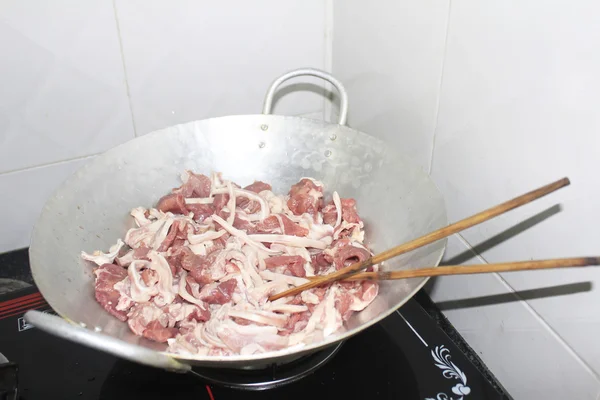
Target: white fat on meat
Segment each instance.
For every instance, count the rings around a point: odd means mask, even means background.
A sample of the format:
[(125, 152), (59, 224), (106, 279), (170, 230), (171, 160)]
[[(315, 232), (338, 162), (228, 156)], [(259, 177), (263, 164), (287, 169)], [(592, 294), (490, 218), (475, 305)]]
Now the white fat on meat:
[(282, 328), (286, 325), (288, 318), (287, 316), (270, 311), (252, 309), (242, 310), (231, 309), (229, 312), (229, 317), (235, 318), (239, 318), (247, 320), (253, 322), (265, 325), (276, 326), (274, 327)]
[(297, 247), (287, 246), (282, 244), (276, 243), (271, 244), (271, 249), (279, 251), (284, 254), (292, 256), (301, 256), (305, 261), (310, 262), (311, 258), (310, 252), (306, 248), (302, 247)]
[(212, 220), (221, 226), (228, 232), (233, 236), (240, 238), (243, 242), (259, 250), (271, 255), (277, 255), (281, 252), (274, 251), (264, 246), (263, 244), (251, 239), (246, 233), (233, 227), (232, 225), (227, 223), (227, 222), (217, 215), (213, 215)]
[(201, 243), (195, 244), (189, 244), (188, 246), (193, 253), (197, 255), (201, 255), (204, 256), (208, 254), (208, 249), (209, 249), (213, 246), (213, 242), (211, 241), (206, 241)]
[(329, 288), (324, 300), (315, 307), (311, 315), (305, 328), (298, 332), (290, 335), (290, 344), (304, 343), (308, 344), (319, 338), (319, 335), (326, 337), (336, 332), (343, 327), (343, 323), (341, 315), (335, 307), (335, 300), (337, 288), (333, 286)]
[(134, 255), (135, 251), (134, 250), (130, 250), (122, 256), (118, 257), (115, 258), (115, 263), (123, 267), (127, 267), (128, 266), (135, 260)]
[(281, 196), (275, 195), (272, 191), (268, 190), (263, 190), (258, 195), (266, 202), (267, 206), (271, 213), (275, 214), (279, 214), (284, 212), (284, 205), (286, 205), (286, 201), (285, 196)]
[(211, 174), (211, 190), (210, 197), (214, 197), (214, 192), (218, 189), (225, 187), (225, 185), (222, 179), (222, 174), (213, 172)]
[(202, 243), (206, 241), (211, 241), (219, 238), (223, 236), (226, 232), (225, 230), (217, 231), (210, 230), (206, 232), (201, 234), (188, 234), (188, 240), (190, 244), (198, 244)]
[(166, 238), (168, 234), (171, 227), (175, 221), (173, 218), (166, 217), (165, 222), (156, 233), (152, 242), (149, 244), (152, 249), (157, 250), (161, 245)]
[(226, 344), (229, 349), (238, 353), (245, 347), (252, 344), (257, 344), (262, 347), (265, 351), (271, 351), (283, 349), (288, 345), (288, 337), (278, 335), (278, 329), (274, 326), (240, 325), (228, 319), (221, 322), (215, 329), (215, 331), (221, 341)]
[(272, 281), (263, 284), (252, 289), (248, 291), (248, 295), (254, 299), (258, 304), (263, 304), (267, 301), (268, 297), (284, 291), (288, 289), (288, 284), (282, 281)]
[(226, 183), (227, 191), (229, 195), (229, 199), (227, 203), (227, 208), (229, 212), (229, 214), (227, 218), (227, 223), (231, 225), (233, 224), (235, 219), (236, 201), (236, 196), (231, 181), (226, 181)]
[(165, 314), (162, 310), (151, 303), (139, 303), (130, 310), (129, 315), (128, 313), (129, 318), (127, 322), (131, 330), (137, 335), (141, 336), (149, 323), (156, 320), (160, 319)]
[(289, 336), (289, 345), (295, 345), (301, 343), (310, 343), (314, 332), (317, 328), (317, 324), (323, 319), (325, 307), (325, 302), (322, 302), (314, 308), (305, 328), (299, 332), (293, 333)]
[(241, 251), (232, 251), (228, 253), (228, 258), (237, 260), (239, 262), (238, 266), (246, 287), (251, 288), (260, 285), (264, 283), (256, 268), (250, 261), (246, 255)]
[(119, 292), (120, 296), (117, 304), (115, 307), (116, 310), (121, 311), (129, 310), (133, 306), (135, 302), (131, 297), (131, 286), (130, 279), (127, 277), (113, 285), (113, 288)]
[(354, 297), (349, 309), (356, 312), (364, 310), (367, 306), (373, 302), (378, 293), (379, 286), (376, 284), (374, 284), (369, 286), (367, 290), (363, 292), (361, 297), (355, 296)]
[(242, 348), (240, 351), (240, 355), (249, 355), (258, 354), (266, 352), (265, 348), (256, 343), (250, 343)]
[(184, 269), (181, 274), (178, 286), (178, 293), (182, 298), (190, 303), (195, 304), (199, 306), (204, 307), (204, 302), (198, 298), (191, 295), (187, 290), (187, 283), (186, 279), (187, 273)]
[(148, 268), (150, 266), (150, 262), (140, 260), (136, 260), (131, 263), (128, 268), (128, 276), (130, 283), (130, 288), (131, 298), (136, 302), (148, 302), (151, 298), (159, 293), (158, 287), (156, 285), (146, 286), (141, 277), (139, 271), (144, 268)]
[(247, 261), (247, 257), (240, 251), (234, 250), (230, 250), (227, 254), (226, 260), (234, 263), (238, 269), (247, 288), (251, 288), (255, 286), (255, 282), (262, 283), (262, 281), (255, 270), (251, 267)]
[(146, 212), (149, 211), (142, 207), (136, 207), (136, 208), (131, 209), (130, 214), (134, 219), (138, 227), (144, 226), (150, 224), (152, 221), (146, 217)]
[(269, 270), (265, 270), (259, 272), (260, 277), (264, 278), (265, 280), (282, 282), (286, 284), (295, 286), (299, 286), (308, 282), (309, 280), (290, 275), (282, 274), (273, 272)]
[(309, 304), (319, 304), (319, 298), (315, 293), (310, 290), (306, 290), (301, 293), (301, 298), (304, 303)]
[(305, 179), (310, 181), (316, 186), (323, 188), (324, 186), (323, 182), (322, 182), (311, 177), (302, 177), (298, 180), (301, 181)]
[(248, 235), (249, 239), (257, 242), (268, 243), (276, 243), (281, 244), (292, 247), (307, 248), (326, 249), (328, 245), (325, 241), (306, 238), (302, 237), (287, 235), (261, 234), (251, 234), (253, 235)]
[(269, 311), (292, 314), (304, 312), (308, 310), (308, 307), (305, 305), (298, 305), (283, 303), (267, 302), (262, 308)]
[[(154, 248), (156, 240), (155, 239), (163, 227), (168, 223), (163, 239), (164, 240), (173, 221), (173, 220), (166, 215), (151, 223), (138, 228), (133, 228), (127, 231), (125, 238), (125, 243), (132, 248), (137, 248), (142, 245)], [(156, 249), (163, 242), (161, 240)], [(162, 237), (164, 231), (160, 233)]]
[(341, 224), (342, 220), (342, 207), (341, 200), (339, 194), (335, 191), (334, 191), (332, 196), (333, 202), (336, 208), (336, 211), (337, 215), (335, 227), (337, 227)]
[(304, 267), (305, 272), (306, 276), (315, 276), (315, 272), (312, 264), (310, 252), (306, 248), (300, 247), (296, 247), (281, 245), (283, 244), (274, 243), (271, 245), (271, 249), (280, 251), (284, 254), (292, 256), (301, 256), (305, 260)]
[(163, 255), (154, 251), (150, 251), (148, 255), (151, 261), (149, 268), (153, 270), (157, 273), (158, 279), (157, 287), (158, 291), (158, 295), (154, 299), (155, 303), (160, 306), (172, 303), (175, 298), (177, 291), (174, 289), (172, 272), (170, 267)]
[(185, 198), (185, 204), (213, 204), (214, 202), (214, 198), (208, 197), (206, 198)]
[(148, 211), (150, 220), (157, 220), (165, 217), (165, 213), (155, 208), (150, 208)]
[(81, 251), (81, 258), (85, 260), (93, 262), (100, 266), (104, 264), (112, 264), (125, 244), (121, 239), (118, 239), (116, 244), (110, 247), (108, 253), (104, 253), (98, 250), (95, 251), (91, 254)]
[(330, 286), (330, 288), (325, 298), (323, 303), (325, 304), (324, 313), (324, 317), (322, 323), (323, 336), (327, 337), (336, 332), (343, 324), (342, 318), (339, 312), (335, 306), (335, 298), (339, 289), (337, 285)]
[[(248, 221), (257, 221), (262, 220), (268, 217), (270, 213), (270, 206), (264, 198), (257, 194), (251, 191), (243, 189), (233, 187), (229, 188), (230, 184), (228, 182), (228, 190), (218, 189), (213, 192), (215, 194), (220, 194), (229, 193), (230, 198), (243, 197), (247, 198), (249, 200), (257, 202), (260, 206), (260, 210), (255, 214), (248, 215)], [(233, 204), (233, 208), (232, 209), (228, 203), (227, 207), (230, 210), (235, 209), (235, 201)], [(229, 223), (233, 224), (233, 220)]]
[(362, 230), (363, 226), (363, 222), (357, 223), (349, 223), (343, 220), (340, 225), (336, 228), (333, 234), (333, 239), (335, 240), (339, 239), (339, 235), (344, 231), (351, 230), (351, 234), (349, 238), (354, 242), (358, 242), (362, 243), (364, 240), (364, 231)]
[(328, 245), (332, 242), (331, 238), (334, 234), (334, 229), (331, 225), (320, 223), (315, 223), (312, 216), (308, 214), (303, 214), (298, 222), (301, 226), (309, 230), (307, 238), (325, 241)]

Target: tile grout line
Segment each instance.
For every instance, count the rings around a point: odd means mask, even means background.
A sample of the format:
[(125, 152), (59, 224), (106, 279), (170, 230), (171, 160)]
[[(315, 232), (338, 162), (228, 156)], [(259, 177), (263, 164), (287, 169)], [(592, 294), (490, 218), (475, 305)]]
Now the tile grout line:
[(113, 10), (117, 32), (122, 63), (123, 72), (124, 74), (125, 84), (129, 107), (132, 125), (133, 127), (134, 137), (138, 136), (134, 115), (131, 95), (128, 76), (125, 59), (122, 36), (121, 35), (121, 31), (116, 4), (116, 0), (112, 0)]
[(43, 168), (48, 167), (64, 164), (69, 162), (82, 160), (94, 157), (101, 153), (94, 153), (91, 154), (80, 156), (64, 159), (59, 160), (32, 166), (28, 167), (11, 170), (0, 172), (0, 176), (8, 175), (16, 173), (31, 171)]
[[(324, 4), (325, 31), (324, 34), (324, 70), (330, 73), (333, 73), (333, 35), (334, 13), (334, 7), (333, 0), (326, 0)], [(323, 98), (323, 120), (327, 121), (331, 118), (332, 110), (332, 105), (328, 94), (333, 90), (333, 86), (327, 81), (324, 86), (325, 90)]]
[[(558, 332), (555, 331), (548, 323), (527, 301), (520, 297), (517, 291), (498, 273), (493, 273), (507, 290), (515, 296), (523, 305), (536, 319), (558, 342), (562, 344), (569, 354), (573, 357), (595, 378), (598, 383), (600, 383), (600, 375), (575, 351)], [(456, 236), (468, 250), (475, 254), (477, 258), (486, 264), (490, 264), (481, 254), (477, 253), (466, 239), (458, 232)]]
[(438, 95), (435, 113), (435, 123), (433, 132), (432, 145), (430, 156), (429, 175), (433, 174), (432, 173), (437, 132), (439, 120), (439, 114), (441, 99), (441, 95), (443, 84), (445, 67), (447, 55), (448, 43), (448, 39), (450, 27), (450, 21), (452, 4), (452, 0), (448, 0), (448, 7), (446, 29), (444, 44), (444, 50), (443, 54), (441, 70), (440, 79), (438, 90)]

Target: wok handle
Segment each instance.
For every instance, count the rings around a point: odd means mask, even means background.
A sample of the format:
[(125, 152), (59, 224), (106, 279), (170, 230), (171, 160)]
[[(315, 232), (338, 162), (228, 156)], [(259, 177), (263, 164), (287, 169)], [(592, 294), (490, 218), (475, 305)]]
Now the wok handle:
[(44, 331), (67, 340), (87, 346), (133, 362), (176, 372), (187, 372), (191, 370), (191, 366), (180, 362), (165, 354), (149, 349), (134, 345), (101, 333), (92, 331), (83, 327), (72, 324), (57, 316), (33, 310), (26, 312), (24, 316), (27, 322)]
[(341, 82), (330, 74), (324, 71), (312, 68), (303, 68), (291, 71), (278, 78), (272, 83), (267, 92), (264, 102), (262, 113), (266, 115), (271, 114), (273, 99), (277, 88), (285, 81), (292, 78), (300, 76), (312, 76), (320, 78), (329, 82), (336, 88), (340, 96), (340, 112), (338, 122), (339, 125), (346, 125), (348, 109), (348, 97), (347, 92)]

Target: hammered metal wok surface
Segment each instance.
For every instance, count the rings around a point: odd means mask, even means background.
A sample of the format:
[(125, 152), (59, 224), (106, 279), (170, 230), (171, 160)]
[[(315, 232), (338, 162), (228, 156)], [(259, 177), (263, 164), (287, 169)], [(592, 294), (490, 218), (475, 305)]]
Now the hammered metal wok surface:
[[(180, 185), (179, 175), (186, 169), (205, 174), (215, 171), (243, 186), (257, 179), (272, 183), (274, 193), (286, 193), (290, 186), (305, 176), (323, 181), (328, 190), (337, 190), (341, 196), (356, 198), (360, 215), (364, 218), (369, 247), (376, 253), (448, 224), (442, 196), (426, 174), (384, 143), (366, 134), (341, 125), (303, 118), (268, 115), (242, 115), (202, 120), (175, 126), (137, 138), (97, 156), (63, 183), (47, 202), (35, 227), (30, 248), (31, 266), (36, 284), (52, 308), (72, 324), (84, 326), (87, 330), (66, 337), (146, 364), (159, 365), (153, 360), (164, 356), (165, 347), (134, 335), (126, 325), (104, 311), (94, 298), (92, 267), (78, 257), (81, 251), (106, 250), (134, 224), (128, 213), (132, 207), (154, 205), (161, 196)], [(404, 303), (427, 281), (424, 277), (401, 281), (381, 282), (380, 294), (369, 307), (349, 319), (346, 332), (301, 349), (289, 349), (271, 353), (247, 356), (187, 358), (169, 354), (174, 369), (188, 364), (209, 367), (242, 368), (260, 367), (273, 362), (282, 363), (330, 345), (353, 335), (384, 318)], [(445, 247), (445, 239), (385, 263), (383, 269), (415, 268), (438, 265)], [(87, 341), (77, 338), (94, 330), (102, 333)], [(40, 322), (41, 328), (57, 333)], [(101, 342), (110, 335), (106, 345)]]

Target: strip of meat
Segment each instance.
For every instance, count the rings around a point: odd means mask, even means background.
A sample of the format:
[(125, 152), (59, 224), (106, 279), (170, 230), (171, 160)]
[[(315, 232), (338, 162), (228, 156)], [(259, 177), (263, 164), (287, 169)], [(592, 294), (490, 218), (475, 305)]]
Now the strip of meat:
[(303, 257), (299, 256), (274, 256), (266, 259), (265, 262), (267, 268), (284, 267), (293, 275), (298, 277), (302, 277), (306, 276), (306, 272), (304, 268), (305, 261)]
[(309, 248), (324, 249), (328, 247), (326, 241), (299, 237), (295, 236), (284, 235), (262, 234), (255, 234), (253, 235), (248, 235), (248, 238), (257, 242), (268, 243), (276, 243), (283, 244), (287, 246), (305, 248)]
[(337, 271), (346, 266), (350, 265), (357, 262), (361, 262), (365, 260), (370, 257), (370, 253), (367, 250), (350, 245), (341, 248), (335, 253), (333, 262)]
[(142, 336), (147, 327), (152, 321), (156, 321), (162, 319), (162, 326), (167, 326), (168, 322), (168, 318), (161, 309), (152, 303), (139, 303), (132, 307), (128, 314), (128, 318), (127, 322), (131, 330), (136, 334)]
[(289, 192), (289, 197), (287, 204), (290, 210), (296, 215), (300, 215), (307, 213), (314, 217), (319, 212), (322, 207), (323, 188), (322, 185), (317, 185), (313, 179), (303, 178), (296, 184), (292, 186)]
[(188, 292), (186, 287), (187, 285), (187, 272), (182, 270), (181, 274), (178, 287), (178, 293), (182, 298), (190, 303), (198, 305), (203, 307), (205, 306), (205, 302), (193, 296)]
[(266, 350), (278, 350), (284, 348), (288, 345), (287, 337), (279, 336), (276, 327), (272, 326), (240, 325), (230, 320), (224, 320), (216, 328), (216, 332), (218, 336), (227, 346), (231, 350), (238, 353), (245, 347), (252, 344), (257, 344)]
[(152, 251), (148, 254), (151, 261), (149, 267), (155, 271), (158, 276), (158, 285), (157, 283), (158, 294), (154, 300), (159, 306), (170, 304), (175, 298), (176, 293), (173, 287), (173, 275), (170, 267), (164, 256), (156, 252)]
[(151, 223), (151, 221), (148, 217), (148, 210), (142, 207), (136, 207), (136, 208), (131, 209), (130, 214), (134, 219), (138, 227), (140, 227)]
[(220, 217), (215, 214), (212, 218), (214, 222), (215, 222), (221, 226), (232, 235), (237, 237), (241, 239), (245, 243), (257, 249), (265, 252), (269, 254), (278, 254), (278, 252), (273, 251), (266, 247), (260, 243), (250, 238), (251, 237), (242, 231), (237, 229), (230, 225)]
[(257, 310), (253, 309), (243, 310), (239, 310), (231, 309), (228, 313), (230, 317), (243, 319), (248, 321), (253, 322), (260, 324), (273, 326), (277, 327), (282, 328), (287, 324), (287, 316), (270, 311)]
[(94, 251), (91, 255), (82, 251), (80, 256), (85, 260), (93, 262), (100, 266), (104, 264), (112, 264), (125, 244), (120, 238), (115, 245), (111, 246), (108, 253), (103, 253), (100, 251)]
[(154, 320), (149, 323), (143, 331), (142, 336), (154, 341), (161, 343), (167, 342), (167, 339), (174, 338), (178, 332), (178, 329), (174, 328), (168, 328), (163, 326), (158, 320)]
[(117, 265), (107, 263), (100, 266), (94, 270), (95, 277), (95, 297), (102, 307), (121, 321), (127, 321), (127, 310), (117, 309), (121, 295), (122, 294), (118, 290), (114, 288), (115, 284), (123, 280), (127, 277), (127, 270)]
[(156, 208), (161, 211), (166, 212), (172, 212), (178, 214), (182, 214), (187, 215), (188, 211), (186, 207), (184, 195), (178, 193), (174, 193), (162, 197), (158, 202)]
[[(266, 218), (269, 214), (270, 209), (264, 199), (257, 194), (251, 191), (237, 188), (232, 188), (226, 192), (222, 189), (214, 190), (214, 193), (222, 195), (227, 192), (229, 198), (234, 197), (244, 197), (252, 201), (257, 202), (260, 206), (260, 212), (256, 214), (249, 215), (251, 221), (262, 220)], [(231, 210), (235, 209), (235, 207), (232, 208), (228, 206), (228, 209)], [(214, 208), (217, 208), (216, 204)]]
[(269, 190), (267, 190), (260, 192), (260, 196), (266, 201), (271, 212), (275, 214), (283, 213), (287, 207), (285, 196), (278, 196), (273, 193)]
[(234, 279), (230, 279), (220, 283), (215, 283), (207, 285), (203, 287), (200, 293), (200, 298), (204, 301), (209, 304), (223, 304), (228, 303), (231, 299), (232, 294), (235, 289), (237, 285), (237, 281)]
[(211, 204), (199, 204), (195, 203), (189, 204), (186, 203), (186, 209), (193, 214), (193, 219), (198, 222), (202, 222), (215, 213), (215, 207)]
[(271, 185), (267, 183), (260, 181), (254, 181), (253, 183), (245, 187), (244, 189), (258, 194), (259, 193), (266, 190), (271, 191), (272, 189)]
[(190, 244), (196, 244), (201, 243), (205, 241), (218, 239), (227, 233), (225, 230), (221, 230), (223, 231), (208, 231), (202, 234), (194, 235), (190, 234), (187, 238)]
[(151, 298), (159, 293), (159, 289), (156, 285), (148, 286), (143, 282), (139, 272), (142, 268), (147, 268), (150, 266), (150, 262), (140, 260), (136, 260), (130, 264), (127, 270), (128, 275), (131, 286), (130, 290), (131, 292), (131, 298), (136, 302), (148, 302)]
[(177, 193), (181, 195), (186, 198), (195, 197), (199, 197), (201, 198), (210, 196), (211, 190), (211, 179), (204, 175), (200, 174), (196, 174), (190, 171), (185, 171), (182, 176), (183, 185), (178, 188), (173, 190), (173, 193)]
[(134, 249), (141, 246), (156, 248), (163, 242), (174, 219), (165, 215), (151, 223), (138, 228), (133, 228), (127, 231), (124, 241), (130, 247)]
[[(284, 274), (279, 274), (268, 270), (264, 270), (259, 273), (261, 277), (267, 280), (272, 281), (279, 281), (290, 285), (299, 286), (303, 284), (308, 282), (308, 280), (301, 277), (296, 276), (292, 276)], [(288, 264), (283, 264), (286, 266)]]

